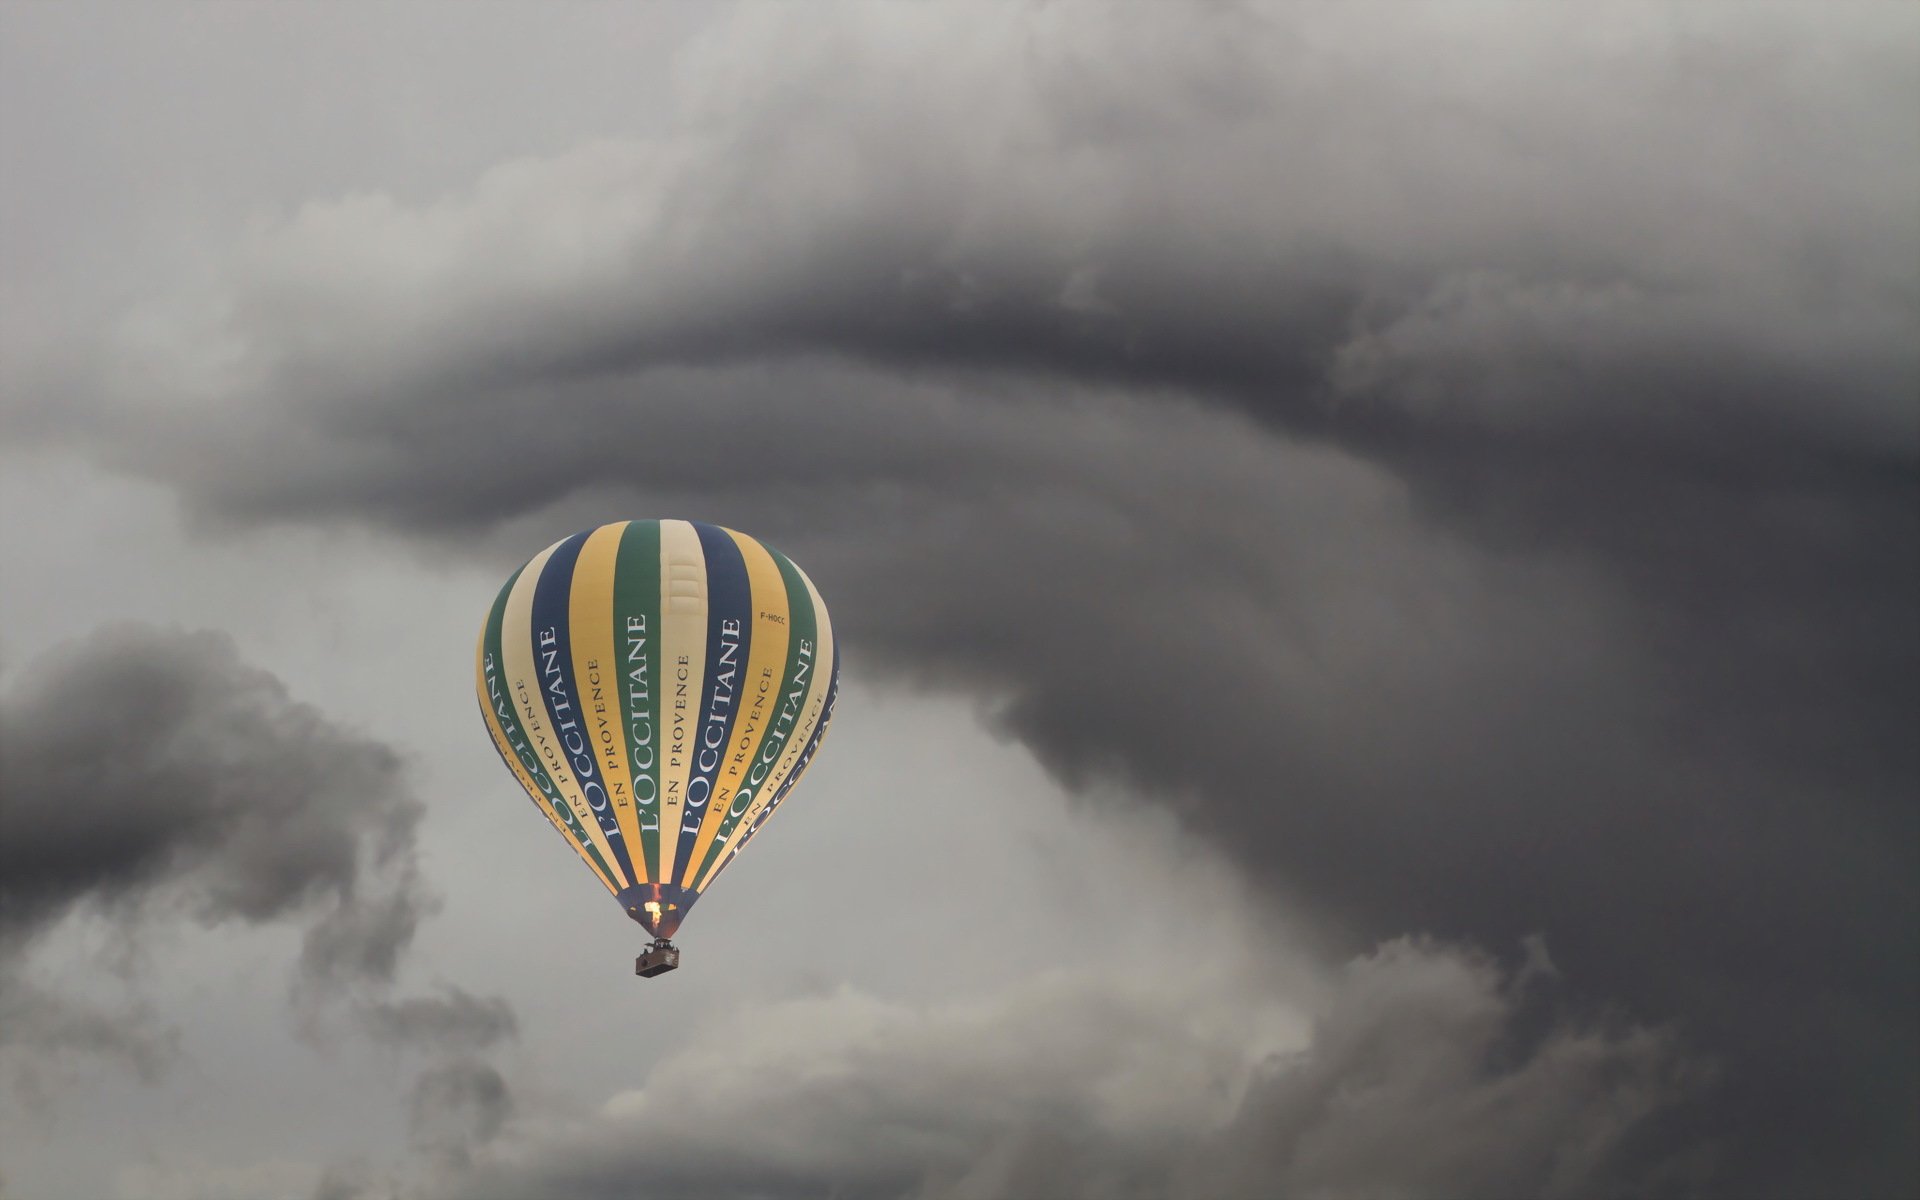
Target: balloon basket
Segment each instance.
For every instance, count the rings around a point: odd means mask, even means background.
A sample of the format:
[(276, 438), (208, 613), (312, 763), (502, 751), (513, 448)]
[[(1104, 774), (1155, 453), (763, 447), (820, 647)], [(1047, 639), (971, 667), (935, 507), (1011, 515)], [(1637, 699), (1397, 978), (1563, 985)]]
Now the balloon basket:
[(681, 952), (669, 941), (663, 938), (654, 941), (645, 952), (636, 959), (635, 972), (637, 976), (649, 978), (677, 969)]

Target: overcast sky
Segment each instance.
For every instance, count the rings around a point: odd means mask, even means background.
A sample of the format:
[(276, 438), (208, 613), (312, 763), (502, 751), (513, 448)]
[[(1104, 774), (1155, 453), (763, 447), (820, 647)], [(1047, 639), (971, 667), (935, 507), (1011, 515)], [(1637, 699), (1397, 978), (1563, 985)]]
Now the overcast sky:
[[(10, 1200), (722, 1198), (1896, 1196), (1920, 1193), (1920, 84), (1920, 10), (1909, 4), (1083, 4), (0, 5), (0, 1055), (0, 1196)], [(808, 569), (834, 614), (844, 687), (832, 734), (791, 804), (682, 929), (683, 971), (642, 982), (626, 966), (643, 941), (502, 771), (471, 699), (472, 639), (506, 573), (559, 536), (629, 516), (708, 519), (766, 538)]]

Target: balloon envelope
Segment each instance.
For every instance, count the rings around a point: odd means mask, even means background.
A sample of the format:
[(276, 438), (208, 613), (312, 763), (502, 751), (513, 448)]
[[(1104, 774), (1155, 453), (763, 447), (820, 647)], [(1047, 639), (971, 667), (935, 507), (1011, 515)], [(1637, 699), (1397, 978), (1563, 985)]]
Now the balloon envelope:
[(713, 525), (676, 520), (609, 523), (562, 540), (525, 563), (503, 586), (480, 634), (477, 694), (495, 747), (535, 805), (632, 917), (657, 937), (671, 937), (694, 902), (765, 822), (802, 775), (828, 726), (837, 690), (838, 661), (827, 611), (811, 581), (790, 560), (751, 537)]

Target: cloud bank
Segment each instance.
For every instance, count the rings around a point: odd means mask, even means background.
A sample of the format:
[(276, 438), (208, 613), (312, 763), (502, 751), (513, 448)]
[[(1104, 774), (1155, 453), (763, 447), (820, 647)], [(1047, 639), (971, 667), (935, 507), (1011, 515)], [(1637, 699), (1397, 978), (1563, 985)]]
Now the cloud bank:
[[(1914, 15), (1864, 5), (1833, 21), (1788, 8), (1418, 9), (1383, 30), (1368, 12), (1229, 5), (1136, 12), (1058, 3), (1033, 9), (847, 8), (828, 20), (750, 9), (686, 52), (670, 131), (503, 163), (460, 192), (429, 199), (374, 192), (320, 200), (256, 225), (204, 287), (133, 311), (105, 338), (48, 354), (9, 435), (57, 442), (171, 487), (205, 523), (352, 522), (507, 564), (547, 538), (616, 514), (706, 516), (764, 533), (808, 565), (846, 629), (850, 669), (971, 693), (1066, 781), (1117, 778), (1176, 807), (1350, 954), (1413, 929), (1500, 946), (1541, 929), (1581, 985), (1663, 1020), (1726, 1066), (1722, 1089), (1665, 1122), (1645, 1153), (1717, 1146), (1723, 1194), (1905, 1193), (1920, 1179), (1909, 1131), (1920, 1107), (1918, 818), (1920, 695), (1920, 285), (1911, 266), (1920, 191)], [(235, 908), (287, 902), (224, 866), (208, 877)], [(381, 917), (314, 953), (377, 960)], [(1514, 1152), (1538, 1189), (1579, 1172)]]
[(0, 949), (11, 958), (68, 915), (89, 909), (130, 927), (151, 916), (183, 914), (210, 928), (228, 922), (306, 921), (298, 972), (305, 984), (323, 987), (389, 981), (427, 903), (414, 878), (412, 858), (420, 804), (406, 791), (400, 759), (387, 747), (334, 724), (315, 709), (292, 700), (276, 678), (244, 663), (225, 636), (128, 625), (103, 629), (10, 674), (0, 713)]
[(1666, 1034), (1583, 1023), (1555, 1013), (1537, 978), (1507, 973), (1483, 957), (1428, 942), (1400, 939), (1348, 964), (1332, 983), (1322, 1014), (1305, 1038), (1286, 1033), (1251, 977), (1224, 979), (1150, 962), (1124, 974), (1054, 973), (975, 1001), (916, 1008), (845, 990), (738, 1014), (659, 1066), (641, 1089), (614, 1097), (598, 1112), (507, 1135), (497, 1150), (430, 1190), (433, 1195), (506, 1198), (532, 1195), (769, 1197), (830, 1195), (958, 1200), (996, 1196), (1250, 1198), (1282, 1194), (1333, 1198), (1388, 1195), (1588, 1195), (1673, 1181), (1609, 1177), (1626, 1133), (1699, 1083)]
[[(482, 1053), (515, 1033), (515, 1016), (503, 1001), (448, 988), (439, 996), (392, 997), (402, 958), (433, 903), (418, 876), (416, 831), (423, 811), (396, 751), (293, 699), (276, 677), (244, 662), (226, 635), (131, 625), (107, 627), (9, 673), (0, 700), (0, 1017), (0, 1061), (16, 1067), (32, 1093), (40, 1073), (74, 1051), (126, 1063), (150, 1079), (168, 1063), (169, 1032), (137, 1001), (112, 1011), (36, 983), (29, 969), (35, 944), (66, 920), (83, 914), (104, 918), (123, 939), (181, 916), (211, 931), (233, 924), (285, 923), (302, 931), (288, 981), (305, 1029), (318, 1035), (344, 1010), (363, 1033), (390, 1047), (428, 1056), (416, 1107), (426, 1120), (462, 1079), (490, 1070)], [(125, 967), (136, 978), (145, 967), (134, 950)]]

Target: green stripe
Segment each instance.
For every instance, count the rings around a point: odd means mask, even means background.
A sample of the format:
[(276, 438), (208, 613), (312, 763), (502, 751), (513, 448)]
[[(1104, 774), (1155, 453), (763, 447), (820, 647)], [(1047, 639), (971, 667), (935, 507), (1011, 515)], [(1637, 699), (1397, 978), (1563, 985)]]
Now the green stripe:
[[(763, 545), (779, 569), (785, 585), (789, 626), (788, 653), (771, 724), (754, 750), (754, 762), (731, 799), (727, 815), (723, 819), (702, 863), (685, 877), (689, 885), (701, 878), (713, 861), (725, 851), (734, 830), (755, 796), (771, 782), (770, 773), (756, 785), (752, 783), (752, 772), (770, 753), (775, 764), (804, 718), (806, 695), (819, 668), (816, 617), (812, 597), (797, 569), (785, 556)], [(803, 658), (801, 648), (805, 642), (811, 653)], [(799, 676), (803, 662), (807, 665), (804, 680)]]
[(618, 882), (621, 876), (609, 867), (547, 773), (521, 727), (503, 676), (501, 651), (504, 613), (509, 595), (525, 568), (521, 567), (507, 582), (496, 599), (487, 623), (484, 665), (487, 683), (487, 694), (482, 701), (499, 725), (520, 764), (543, 792), (552, 809), (585, 853), (610, 881)]
[(629, 522), (622, 536), (615, 563), (613, 608), (616, 648), (622, 662), (623, 685), (619, 690), (623, 724), (627, 730), (629, 768), (641, 836), (641, 869), (652, 882), (660, 880), (660, 639), (663, 632), (660, 528), (658, 520), (636, 520)]

